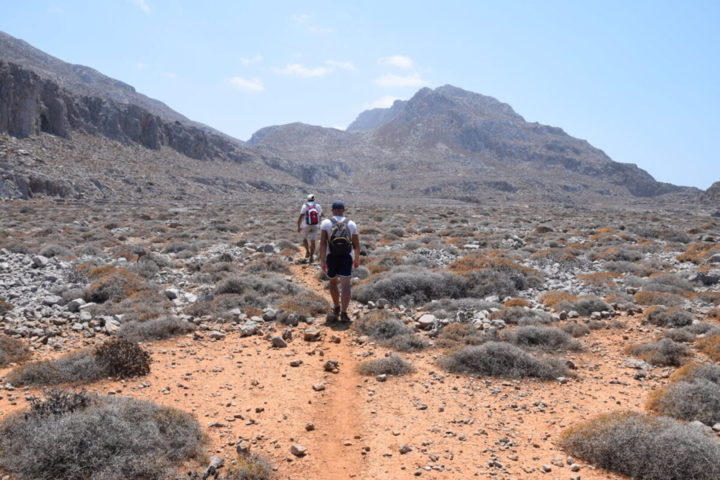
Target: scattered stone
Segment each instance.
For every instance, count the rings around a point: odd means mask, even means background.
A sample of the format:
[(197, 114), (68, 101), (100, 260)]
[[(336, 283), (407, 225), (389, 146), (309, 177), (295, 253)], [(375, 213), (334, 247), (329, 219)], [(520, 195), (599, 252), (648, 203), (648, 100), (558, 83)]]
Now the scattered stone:
[(208, 334), (209, 338), (213, 339), (214, 340), (221, 340), (225, 339), (225, 334), (219, 331), (213, 330), (215, 331), (212, 331)]
[(308, 342), (315, 341), (319, 340), (321, 335), (321, 330), (316, 328), (309, 328), (303, 331), (303, 339)]
[(437, 319), (434, 315), (430, 314), (424, 314), (418, 319), (417, 323), (419, 328), (423, 330), (429, 330), (433, 328), (437, 323)]
[(413, 449), (411, 446), (410, 446), (406, 444), (403, 444), (399, 449), (399, 453), (402, 455), (406, 454), (414, 450)]
[(41, 255), (37, 255), (32, 257), (32, 261), (35, 267), (39, 268), (43, 268), (47, 266), (50, 260), (46, 257)]
[(270, 340), (273, 348), (286, 348), (287, 346), (287, 342), (280, 336), (275, 335), (270, 338)]
[(307, 453), (307, 448), (299, 444), (293, 444), (290, 450), (293, 455), (297, 457), (304, 457)]
[(338, 373), (339, 371), (339, 362), (336, 360), (328, 360), (324, 365), (324, 371), (334, 373)]
[(315, 391), (320, 392), (318, 391), (323, 391), (326, 389), (326, 385), (325, 382), (320, 382), (312, 385), (312, 389)]

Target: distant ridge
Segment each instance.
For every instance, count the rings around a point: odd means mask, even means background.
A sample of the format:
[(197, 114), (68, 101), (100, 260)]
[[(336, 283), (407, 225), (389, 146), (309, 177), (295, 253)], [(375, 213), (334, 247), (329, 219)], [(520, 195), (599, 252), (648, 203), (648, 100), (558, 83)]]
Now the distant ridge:
[[(547, 201), (583, 206), (590, 203), (634, 204), (643, 198), (672, 202), (698, 199), (699, 190), (660, 182), (635, 165), (618, 163), (586, 141), (569, 136), (560, 128), (527, 122), (512, 107), (493, 98), (449, 85), (432, 89), (423, 87), (409, 100), (396, 100), (390, 108), (363, 111), (346, 131), (297, 123), (261, 128), (245, 143), (190, 120), (158, 101), (137, 93), (133, 87), (89, 68), (64, 62), (0, 31), (0, 198), (42, 195), (113, 198), (139, 198), (150, 195), (175, 197), (173, 185), (182, 185), (180, 197), (190, 191), (196, 198), (312, 191), (382, 199), (445, 199), (468, 202)], [(42, 149), (22, 149), (23, 142), (4, 142), (2, 133), (21, 139), (41, 137)], [(111, 141), (121, 142), (126, 148), (118, 149)], [(65, 140), (61, 142), (46, 138), (47, 134)], [(136, 151), (136, 146), (156, 153)], [(132, 171), (122, 167), (133, 164)]]

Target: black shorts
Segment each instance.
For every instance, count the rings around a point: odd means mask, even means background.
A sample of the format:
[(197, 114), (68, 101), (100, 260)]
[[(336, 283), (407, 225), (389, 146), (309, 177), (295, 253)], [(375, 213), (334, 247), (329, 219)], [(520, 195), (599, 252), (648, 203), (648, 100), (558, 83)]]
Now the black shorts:
[(339, 256), (327, 255), (327, 265), (328, 269), (327, 274), (329, 278), (333, 278), (337, 276), (344, 277), (351, 277), (352, 273), (353, 260), (352, 256), (348, 254), (349, 255)]

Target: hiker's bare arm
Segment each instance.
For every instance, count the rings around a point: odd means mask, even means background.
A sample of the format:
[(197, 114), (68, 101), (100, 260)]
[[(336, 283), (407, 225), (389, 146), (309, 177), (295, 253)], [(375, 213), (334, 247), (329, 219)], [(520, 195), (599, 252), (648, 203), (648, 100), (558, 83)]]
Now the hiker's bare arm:
[(352, 236), (352, 240), (353, 248), (355, 255), (353, 266), (355, 268), (359, 268), (360, 250), (359, 234), (355, 234), (353, 235)]
[(298, 218), (297, 225), (297, 231), (300, 232), (301, 230), (301, 224), (304, 217), (304, 214), (300, 214)]
[(319, 253), (319, 257), (322, 270), (327, 273), (327, 265), (326, 261), (327, 257), (327, 250), (328, 234), (326, 230), (322, 230), (321, 233)]

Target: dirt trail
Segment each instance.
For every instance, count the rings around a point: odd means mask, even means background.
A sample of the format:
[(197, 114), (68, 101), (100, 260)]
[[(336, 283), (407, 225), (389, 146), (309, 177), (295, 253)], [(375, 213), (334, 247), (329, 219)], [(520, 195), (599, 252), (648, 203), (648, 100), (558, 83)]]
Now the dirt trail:
[[(324, 357), (328, 360), (335, 360), (339, 362), (339, 374), (329, 373), (326, 377), (327, 387), (322, 398), (315, 406), (313, 421), (316, 429), (313, 444), (308, 446), (310, 453), (306, 460), (302, 461), (305, 472), (313, 472), (313, 478), (317, 480), (338, 480), (352, 478), (362, 478), (365, 465), (363, 454), (364, 430), (361, 415), (362, 406), (359, 390), (362, 380), (357, 371), (358, 360), (352, 354), (352, 334), (346, 325), (328, 327), (324, 334)], [(292, 265), (291, 270), (297, 283), (318, 293), (332, 303), (326, 287), (318, 278), (318, 265)], [(339, 344), (330, 340), (332, 336), (340, 339)]]

